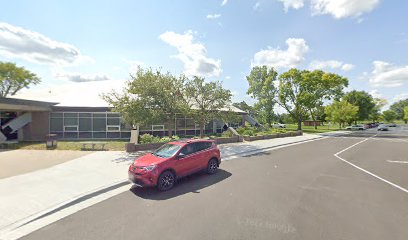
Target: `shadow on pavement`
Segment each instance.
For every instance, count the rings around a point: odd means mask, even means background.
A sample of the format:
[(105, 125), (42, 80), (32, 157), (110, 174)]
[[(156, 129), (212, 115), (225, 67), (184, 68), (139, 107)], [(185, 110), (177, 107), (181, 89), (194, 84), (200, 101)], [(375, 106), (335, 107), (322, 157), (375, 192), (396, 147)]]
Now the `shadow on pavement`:
[(202, 172), (188, 176), (178, 180), (177, 184), (170, 191), (161, 192), (155, 188), (141, 188), (133, 186), (130, 190), (135, 195), (144, 199), (157, 200), (165, 200), (180, 196), (184, 194), (192, 192), (195, 193), (200, 193), (199, 189), (200, 190), (229, 178), (232, 174), (229, 172), (222, 169), (219, 169), (216, 174), (212, 175)]

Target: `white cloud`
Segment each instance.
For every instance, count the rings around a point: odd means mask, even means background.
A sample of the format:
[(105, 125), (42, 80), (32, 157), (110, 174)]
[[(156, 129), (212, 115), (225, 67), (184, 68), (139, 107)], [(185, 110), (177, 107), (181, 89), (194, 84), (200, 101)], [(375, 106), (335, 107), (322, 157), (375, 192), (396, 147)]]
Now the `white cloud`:
[(183, 62), (184, 66), (184, 73), (188, 76), (219, 76), (222, 71), (221, 66), (221, 60), (206, 57), (207, 51), (204, 45), (198, 42), (194, 42), (194, 37), (192, 31), (189, 31), (183, 34), (179, 34), (171, 31), (167, 31), (158, 37), (163, 41), (174, 47), (176, 47), (178, 51), (178, 55), (174, 56)]
[(272, 48), (270, 47), (266, 50), (262, 50), (256, 53), (255, 54), (253, 59), (251, 63), (252, 66), (258, 66), (265, 65), (277, 68), (290, 68), (295, 67), (304, 61), (304, 55), (308, 52), (309, 48), (307, 45), (305, 40), (301, 38), (290, 38), (285, 41), (288, 47), (285, 51), (278, 48)]
[(8, 58), (18, 58), (37, 63), (56, 65), (66, 65), (90, 60), (92, 58), (82, 55), (78, 49), (72, 45), (65, 43), (53, 40), (39, 33), (18, 27), (4, 22), (0, 22), (0, 54)]
[(231, 76), (226, 76), (225, 79), (229, 80), (230, 78), (231, 80)]
[(253, 7), (253, 10), (258, 10), (260, 6), (260, 2), (256, 2)]
[(311, 0), (312, 15), (318, 15), (329, 14), (333, 16), (334, 18), (338, 19), (350, 17), (358, 17), (365, 13), (372, 11), (375, 7), (379, 4), (380, 0)]
[(342, 66), (342, 70), (346, 71), (350, 71), (350, 70), (354, 69), (355, 65), (351, 64), (343, 64)]
[(369, 90), (369, 94), (374, 98), (384, 99), (382, 98), (384, 98), (383, 94), (382, 94), (378, 91), (380, 90), (374, 89), (370, 91)]
[(209, 14), (205, 17), (208, 19), (216, 19), (222, 16), (220, 15), (222, 14)]
[(408, 66), (401, 66), (403, 67), (394, 66), (389, 63), (381, 61), (374, 61), (373, 64), (374, 69), (369, 77), (369, 81), (372, 86), (377, 87), (399, 87), (404, 85), (408, 83)]
[(228, 0), (223, 0), (221, 4), (221, 6), (225, 6), (227, 4)]
[(103, 81), (107, 81), (112, 79), (108, 76), (104, 74), (92, 74), (74, 73), (60, 72), (54, 74), (54, 77), (66, 80), (73, 82), (81, 83), (82, 82), (88, 82)]
[(130, 68), (129, 66), (129, 72), (131, 73), (135, 73), (138, 69), (139, 67), (143, 68), (147, 66), (146, 65), (144, 62), (136, 60), (130, 60), (124, 59), (125, 62), (129, 64)]
[(298, 9), (302, 8), (304, 5), (304, 0), (278, 0), (278, 1), (283, 3), (285, 12), (288, 12), (289, 8)]
[(341, 69), (345, 71), (349, 71), (353, 69), (355, 65), (351, 64), (346, 64), (340, 61), (336, 60), (332, 60), (324, 61), (315, 60), (311, 62), (309, 66), (312, 70), (317, 69)]
[(402, 93), (397, 95), (392, 99), (393, 104), (395, 102), (399, 102), (397, 101), (408, 99), (408, 93)]

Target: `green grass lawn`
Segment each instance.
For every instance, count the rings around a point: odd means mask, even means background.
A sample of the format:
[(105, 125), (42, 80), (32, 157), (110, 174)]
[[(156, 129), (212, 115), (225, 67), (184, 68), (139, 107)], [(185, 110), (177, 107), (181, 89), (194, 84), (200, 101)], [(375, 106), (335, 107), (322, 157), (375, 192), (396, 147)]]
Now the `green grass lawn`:
[[(125, 144), (129, 142), (125, 140), (122, 141), (118, 140), (116, 141), (58, 141), (56, 150), (73, 150), (77, 151), (82, 150), (83, 143), (106, 143), (104, 149), (110, 151), (125, 151)], [(4, 144), (0, 148), (13, 149), (37, 150), (45, 150), (46, 148), (45, 142), (20, 142), (18, 143)], [(101, 145), (98, 145), (95, 147), (98, 151), (101, 147)], [(90, 150), (90, 144), (87, 145), (87, 150)]]
[[(303, 132), (308, 133), (321, 133), (335, 131), (341, 130), (338, 125), (326, 126), (328, 125), (322, 126), (318, 126), (316, 130), (314, 127), (315, 126), (303, 126), (302, 124), (302, 128)], [(286, 124), (286, 129), (289, 130), (293, 130), (293, 131), (297, 130), (297, 124)]]

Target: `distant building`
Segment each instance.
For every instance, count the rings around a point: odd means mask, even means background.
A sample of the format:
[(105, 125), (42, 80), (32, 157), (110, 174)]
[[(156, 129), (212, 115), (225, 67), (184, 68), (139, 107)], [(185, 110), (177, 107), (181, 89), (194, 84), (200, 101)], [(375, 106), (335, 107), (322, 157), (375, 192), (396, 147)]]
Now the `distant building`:
[[(44, 141), (46, 134), (56, 134), (59, 139), (73, 140), (118, 139), (130, 139), (130, 134), (131, 126), (124, 123), (119, 113), (111, 112), (111, 108), (107, 107), (89, 107), (59, 106), (58, 103), (10, 98), (0, 98), (0, 142), (8, 140), (31, 141)], [(190, 118), (176, 113), (174, 117), (173, 133), (177, 135), (190, 136), (199, 134), (199, 126)], [(160, 136), (168, 135), (168, 123), (153, 123), (144, 126), (140, 126), (140, 134), (147, 133)], [(220, 133), (225, 123), (215, 119), (205, 126), (205, 133)], [(231, 107), (232, 111), (243, 117), (240, 123), (234, 123), (237, 125), (243, 124), (245, 112), (235, 107)]]
[(308, 121), (303, 121), (304, 126), (316, 126), (314, 125), (318, 126), (322, 126), (323, 125), (322, 121), (318, 121), (317, 119), (317, 121), (307, 120)]

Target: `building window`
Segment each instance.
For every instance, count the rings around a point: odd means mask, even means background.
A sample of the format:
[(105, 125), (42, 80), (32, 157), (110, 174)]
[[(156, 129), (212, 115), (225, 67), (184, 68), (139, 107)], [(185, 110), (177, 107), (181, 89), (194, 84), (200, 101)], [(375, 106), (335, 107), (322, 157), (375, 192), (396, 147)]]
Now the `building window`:
[(78, 126), (76, 125), (77, 126), (71, 125), (73, 126), (64, 126), (64, 131), (67, 132), (78, 132)]
[(107, 125), (106, 130), (108, 132), (119, 132), (120, 130), (120, 125)]
[(164, 125), (152, 125), (152, 131), (164, 131)]

